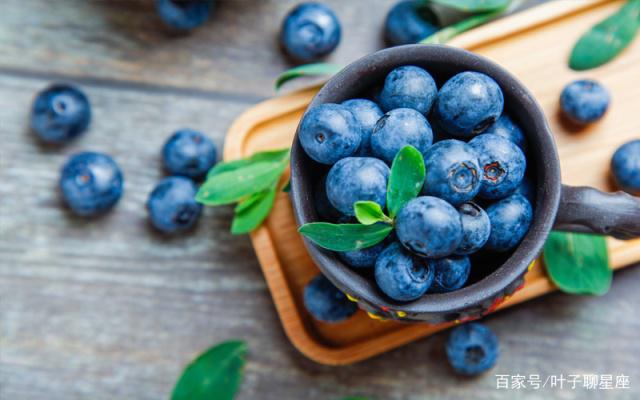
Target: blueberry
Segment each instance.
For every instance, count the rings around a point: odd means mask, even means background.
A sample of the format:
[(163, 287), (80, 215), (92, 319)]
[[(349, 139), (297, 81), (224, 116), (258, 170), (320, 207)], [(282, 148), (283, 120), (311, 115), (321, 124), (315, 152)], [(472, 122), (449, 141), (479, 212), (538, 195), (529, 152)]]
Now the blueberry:
[(120, 168), (111, 157), (105, 154), (93, 152), (84, 152), (72, 156), (63, 167), (59, 183), (64, 201), (74, 213), (83, 216), (91, 216), (100, 214), (112, 208), (121, 198), (123, 187), (123, 175)]
[(387, 183), (390, 172), (388, 166), (378, 159), (366, 157), (349, 157), (339, 161), (331, 168), (327, 177), (326, 186), (327, 196), (332, 205), (339, 211), (344, 214), (350, 216), (354, 215), (354, 203), (358, 201), (374, 201), (384, 208), (386, 203), (386, 195)]
[(490, 77), (482, 73), (467, 71), (455, 75), (444, 84), (438, 93), (434, 111), (439, 126), (447, 133), (454, 136), (465, 138), (470, 138), (482, 132), (496, 121), (503, 111), (504, 103), (503, 93), (497, 83)]
[(155, 0), (156, 10), (163, 23), (170, 28), (180, 31), (190, 31), (206, 22), (213, 10), (214, 0)]
[(471, 264), (468, 256), (452, 256), (444, 258), (429, 260), (429, 266), (434, 272), (434, 281), (428, 292), (435, 293), (441, 293), (450, 292), (462, 288), (467, 281), (470, 273)]
[(444, 200), (429, 196), (423, 196), (411, 200), (401, 209), (396, 218), (396, 233), (400, 242), (408, 249), (420, 256), (431, 258), (440, 258), (445, 257), (453, 253), (461, 243), (463, 235), (461, 220), (460, 216), (456, 209)]
[(171, 136), (165, 144), (162, 151), (164, 166), (169, 173), (176, 175), (180, 175), (196, 179), (202, 178), (212, 166), (216, 163), (217, 153), (216, 147), (212, 141), (201, 133), (188, 129), (184, 129), (178, 131)]
[(473, 375), (481, 373), (489, 369), (494, 366), (499, 355), (499, 344), (496, 335), (487, 327), (479, 323), (469, 323), (456, 327), (452, 330), (446, 345), (446, 351), (449, 362), (455, 371), (461, 374), (468, 375)]
[(527, 233), (531, 224), (533, 215), (532, 207), (526, 198), (518, 194), (514, 194), (495, 203), (489, 206), (486, 211), (491, 224), (491, 232), (488, 240), (485, 245), (487, 249), (499, 252), (503, 252), (511, 249), (518, 245)]
[(431, 147), (427, 152), (425, 160), (426, 174), (423, 189), (424, 194), (438, 197), (454, 205), (460, 204), (474, 198), (480, 189), (481, 181), (481, 171), (475, 150), (468, 144), (458, 140), (451, 139), (438, 142)]
[(332, 52), (340, 42), (341, 32), (340, 22), (332, 9), (323, 4), (309, 2), (298, 5), (288, 13), (284, 20), (281, 28), (280, 41), (287, 54), (296, 61), (303, 62), (309, 62), (316, 61)]
[(525, 197), (530, 203), (533, 207), (535, 203), (536, 195), (536, 190), (533, 184), (529, 178), (525, 176), (522, 181), (513, 194), (519, 194)]
[(305, 307), (314, 318), (321, 321), (330, 323), (339, 322), (347, 319), (353, 315), (357, 310), (357, 304), (349, 300), (345, 294), (336, 287), (323, 275), (320, 274), (315, 277), (305, 286), (303, 295)]
[(364, 99), (353, 99), (342, 102), (341, 104), (350, 110), (360, 125), (362, 130), (361, 143), (356, 155), (361, 156), (371, 156), (371, 147), (370, 140), (371, 134), (377, 122), (383, 115), (383, 113), (375, 102)]
[(436, 32), (439, 29), (437, 17), (433, 11), (419, 1), (413, 0), (405, 0), (399, 2), (391, 8), (386, 17), (384, 29), (386, 42), (391, 46), (395, 46), (409, 44), (414, 44)]
[(463, 235), (462, 241), (454, 253), (458, 255), (468, 255), (474, 253), (483, 247), (488, 240), (491, 230), (491, 226), (489, 218), (486, 212), (479, 206), (471, 201), (458, 206), (462, 225)]
[(306, 153), (317, 162), (324, 164), (333, 164), (343, 158), (354, 155), (360, 146), (363, 134), (361, 126), (348, 108), (342, 105), (328, 103), (312, 108), (303, 116), (298, 133), (300, 142)]
[(503, 198), (514, 192), (523, 180), (524, 175), (526, 168), (526, 159), (520, 148), (510, 141), (502, 137), (491, 134), (482, 134), (473, 139), (468, 143), (477, 151), (480, 168), (482, 169), (481, 186), (479, 193), (480, 196), (487, 199), (498, 199)]
[(389, 297), (398, 301), (409, 301), (414, 300), (424, 295), (431, 285), (434, 278), (433, 270), (429, 267), (428, 260), (422, 259), (413, 255), (407, 251), (399, 243), (391, 243), (380, 255), (375, 264), (375, 279), (380, 289)]
[(483, 133), (488, 134), (495, 134), (511, 141), (517, 145), (521, 149), (523, 153), (526, 153), (527, 145), (526, 137), (518, 125), (506, 114), (502, 114), (495, 123), (488, 127)]
[(195, 197), (197, 190), (195, 183), (189, 178), (178, 176), (173, 176), (162, 179), (150, 194), (147, 203), (147, 207), (152, 225), (160, 231), (164, 233), (174, 233), (188, 230), (196, 223), (200, 216), (202, 209), (202, 205), (196, 202)]
[(401, 108), (387, 112), (377, 123), (371, 135), (371, 146), (374, 155), (388, 163), (391, 164), (395, 156), (400, 149), (407, 145), (412, 145), (424, 155), (432, 144), (433, 138), (433, 134), (430, 125), (424, 116), (417, 111), (406, 108)]
[(333, 222), (338, 221), (342, 215), (330, 202), (327, 196), (326, 185), (326, 175), (319, 180), (315, 182), (314, 187), (314, 204), (319, 217), (325, 221)]
[(33, 103), (30, 121), (31, 128), (43, 142), (56, 144), (63, 143), (80, 135), (88, 128), (91, 118), (91, 108), (87, 96), (80, 90), (72, 86), (63, 84), (55, 84), (38, 93)]
[(611, 167), (614, 178), (617, 184), (624, 190), (632, 194), (640, 194), (640, 140), (634, 140), (625, 144), (616, 150), (612, 158)]
[(345, 263), (355, 268), (369, 268), (374, 266), (378, 257), (385, 247), (385, 242), (381, 242), (376, 245), (363, 249), (344, 252), (339, 252), (338, 255)]
[(430, 110), (437, 96), (437, 89), (435, 81), (428, 72), (421, 68), (414, 66), (401, 66), (391, 71), (387, 76), (385, 80), (384, 85), (379, 97), (381, 107), (385, 111), (390, 111), (399, 108), (410, 108), (415, 110), (422, 114), (427, 114)]
[(592, 80), (577, 80), (567, 85), (563, 90), (560, 97), (560, 106), (563, 113), (568, 119), (577, 124), (587, 124), (598, 120), (606, 113), (610, 100), (610, 95), (606, 88), (597, 82)]

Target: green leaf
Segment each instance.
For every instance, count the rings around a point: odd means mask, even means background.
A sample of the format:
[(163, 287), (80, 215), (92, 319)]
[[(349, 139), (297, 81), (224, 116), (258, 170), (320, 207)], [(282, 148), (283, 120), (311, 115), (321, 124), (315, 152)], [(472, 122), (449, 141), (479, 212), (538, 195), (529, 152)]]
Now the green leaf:
[(497, 17), (505, 11), (505, 9), (499, 9), (494, 11), (477, 14), (439, 30), (418, 43), (425, 44), (443, 44), (459, 34), (485, 23)]
[(208, 178), (200, 188), (196, 196), (197, 201), (206, 205), (219, 205), (228, 204), (243, 200), (246, 197), (266, 189), (277, 183), (287, 164), (286, 159), (278, 162), (266, 162), (264, 161), (252, 163), (248, 165), (214, 175)]
[(640, 15), (640, 0), (630, 0), (617, 12), (594, 26), (587, 32), (583, 34), (575, 45), (571, 53), (569, 61), (569, 68), (576, 70), (585, 70), (597, 67), (606, 63), (614, 58), (624, 50), (632, 41), (636, 34), (639, 23), (638, 19)]
[(242, 234), (250, 232), (260, 225), (269, 214), (274, 204), (277, 192), (277, 185), (273, 185), (270, 189), (253, 195), (236, 206), (234, 218), (232, 222), (231, 232), (234, 234)]
[(560, 232), (551, 232), (545, 244), (543, 253), (544, 261), (549, 277), (562, 291), (575, 294), (587, 294), (602, 295), (608, 291), (612, 280), (612, 271), (609, 267), (609, 262), (605, 237), (587, 234)]
[(378, 222), (383, 222), (390, 223), (393, 221), (385, 215), (380, 205), (372, 201), (359, 201), (354, 204), (354, 209), (356, 217), (359, 222), (364, 225), (370, 225), (374, 224)]
[(232, 400), (240, 386), (247, 347), (244, 341), (233, 340), (218, 344), (200, 355), (185, 368), (172, 393), (171, 400), (207, 400), (211, 399), (222, 400)]
[(396, 155), (393, 161), (387, 191), (387, 207), (390, 217), (394, 218), (404, 205), (410, 200), (416, 197), (420, 192), (424, 183), (425, 177), (425, 166), (423, 156), (417, 149), (412, 146), (404, 146)]
[(328, 63), (315, 63), (313, 64), (308, 64), (299, 66), (288, 70), (282, 73), (277, 79), (275, 85), (276, 90), (279, 90), (282, 85), (287, 82), (294, 79), (305, 76), (310, 76), (333, 75), (340, 71), (343, 67), (340, 65)]
[(270, 162), (279, 162), (288, 159), (290, 149), (286, 148), (287, 149), (270, 150), (256, 153), (249, 157), (227, 162), (220, 162), (210, 169), (207, 175), (207, 179), (218, 174), (235, 170), (250, 165), (254, 163), (267, 161)]
[(505, 8), (510, 2), (510, 0), (428, 0), (428, 2), (438, 4), (447, 7), (456, 9), (461, 11), (473, 13), (492, 11)]
[(322, 222), (304, 224), (299, 228), (299, 232), (319, 246), (334, 251), (346, 251), (357, 250), (373, 246), (386, 238), (392, 230), (391, 226), (387, 224), (361, 225), (362, 224), (334, 224)]

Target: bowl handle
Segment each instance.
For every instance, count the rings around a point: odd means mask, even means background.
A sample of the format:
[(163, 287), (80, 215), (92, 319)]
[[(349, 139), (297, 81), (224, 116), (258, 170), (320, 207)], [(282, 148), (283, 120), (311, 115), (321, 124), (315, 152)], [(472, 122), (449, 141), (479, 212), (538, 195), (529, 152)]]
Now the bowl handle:
[(640, 199), (623, 192), (606, 193), (590, 187), (576, 187), (563, 185), (560, 204), (554, 228), (556, 230), (602, 234), (625, 240), (640, 237)]

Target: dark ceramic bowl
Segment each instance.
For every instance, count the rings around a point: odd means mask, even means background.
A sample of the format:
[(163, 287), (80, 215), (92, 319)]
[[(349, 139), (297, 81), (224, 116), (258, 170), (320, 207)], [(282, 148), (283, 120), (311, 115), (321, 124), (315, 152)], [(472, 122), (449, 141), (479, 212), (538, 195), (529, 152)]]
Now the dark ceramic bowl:
[[(467, 51), (445, 46), (423, 45), (408, 45), (383, 50), (364, 57), (350, 65), (329, 80), (313, 99), (309, 108), (325, 103), (339, 103), (350, 98), (367, 97), (380, 87), (386, 76), (392, 69), (404, 65), (418, 65), (432, 74), (439, 86), (456, 73), (469, 70), (485, 73), (495, 79), (503, 90), (505, 101), (505, 109), (524, 131), (528, 141), (528, 169), (537, 189), (533, 224), (526, 236), (515, 250), (506, 254), (495, 254), (474, 260), (474, 273), (468, 286), (453, 292), (441, 294), (428, 294), (415, 301), (404, 303), (391, 300), (380, 291), (372, 277), (356, 272), (343, 263), (333, 252), (321, 248), (304, 239), (309, 253), (323, 273), (340, 289), (358, 301), (361, 307), (377, 316), (402, 320), (436, 323), (477, 318), (488, 312), (522, 285), (528, 268), (540, 252), (551, 229), (601, 233), (625, 239), (640, 236), (640, 200), (624, 193), (607, 194), (592, 188), (561, 185), (559, 160), (554, 140), (542, 110), (528, 90), (506, 70), (489, 60)], [(298, 224), (319, 221), (313, 198), (313, 186), (328, 169), (309, 158), (301, 147), (297, 134), (292, 145), (291, 164), (291, 197)]]

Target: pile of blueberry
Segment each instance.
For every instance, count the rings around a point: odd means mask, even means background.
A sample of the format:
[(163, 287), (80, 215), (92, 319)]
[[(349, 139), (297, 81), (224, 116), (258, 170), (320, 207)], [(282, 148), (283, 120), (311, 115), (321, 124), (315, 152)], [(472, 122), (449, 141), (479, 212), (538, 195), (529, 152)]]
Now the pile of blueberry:
[(394, 222), (395, 236), (392, 240), (367, 248), (338, 254), (353, 269), (371, 269), (379, 288), (391, 299), (404, 302), (418, 299), (427, 293), (442, 293), (461, 289), (467, 282), (472, 266), (470, 256), (478, 252), (507, 252), (518, 245), (529, 229), (532, 219), (533, 186), (526, 177), (526, 138), (516, 123), (504, 111), (504, 97), (498, 84), (491, 77), (471, 70), (454, 75), (438, 89), (432, 75), (418, 66), (400, 66), (389, 73), (375, 102), (368, 99), (352, 99), (340, 104), (324, 104), (308, 110), (300, 124), (299, 140), (306, 153), (318, 163), (331, 167), (317, 190), (315, 199), (318, 215), (327, 222), (349, 222), (353, 220), (355, 201), (374, 201), (384, 209), (391, 162), (402, 147), (412, 145), (423, 155), (426, 173), (421, 195), (407, 203), (398, 213)]
[[(203, 178), (209, 169), (216, 163), (217, 151), (213, 142), (201, 133), (192, 130), (184, 129), (173, 134), (165, 144), (162, 151), (162, 157), (165, 168), (171, 175), (158, 183), (149, 196), (147, 206), (152, 225), (164, 234), (188, 230), (196, 223), (201, 213), (202, 205), (195, 201), (197, 187), (194, 181)], [(64, 202), (75, 214), (86, 217), (100, 215), (113, 208), (122, 196), (124, 185), (124, 177), (121, 169), (110, 155), (97, 152), (81, 152), (70, 157), (62, 169), (59, 184)], [(83, 133), (88, 129), (91, 119), (91, 106), (85, 94), (77, 88), (64, 84), (54, 84), (38, 94), (33, 104), (31, 116), (31, 129), (45, 143), (51, 145), (59, 145), (67, 142)]]

